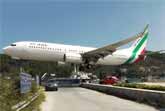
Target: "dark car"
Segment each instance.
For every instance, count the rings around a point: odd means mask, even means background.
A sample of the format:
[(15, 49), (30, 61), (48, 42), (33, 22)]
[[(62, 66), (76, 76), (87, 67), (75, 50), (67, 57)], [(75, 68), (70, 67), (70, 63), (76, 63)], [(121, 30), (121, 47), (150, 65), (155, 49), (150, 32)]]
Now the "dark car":
[(56, 80), (48, 80), (45, 85), (45, 90), (48, 91), (57, 91), (58, 89), (58, 85)]

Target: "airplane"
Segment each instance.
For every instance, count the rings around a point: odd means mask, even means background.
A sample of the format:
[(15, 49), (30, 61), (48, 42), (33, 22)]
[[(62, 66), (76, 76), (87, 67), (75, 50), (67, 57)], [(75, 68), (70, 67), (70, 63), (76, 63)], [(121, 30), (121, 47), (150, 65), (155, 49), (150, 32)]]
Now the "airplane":
[[(23, 60), (29, 60), (48, 61), (53, 61), (58, 62), (71, 63), (81, 65), (88, 68), (91, 68), (91, 66), (100, 65), (115, 65), (129, 64), (136, 63), (145, 59), (146, 55), (145, 54), (147, 41), (148, 39), (148, 24), (143, 31), (132, 37), (126, 39), (100, 48), (87, 47), (68, 45), (42, 42), (24, 41), (12, 43), (11, 45), (4, 48), (3, 49), (4, 53), (9, 56), (10, 56), (14, 59)], [(128, 48), (120, 49), (118, 48), (129, 43), (131, 42), (134, 41), (134, 43)]]

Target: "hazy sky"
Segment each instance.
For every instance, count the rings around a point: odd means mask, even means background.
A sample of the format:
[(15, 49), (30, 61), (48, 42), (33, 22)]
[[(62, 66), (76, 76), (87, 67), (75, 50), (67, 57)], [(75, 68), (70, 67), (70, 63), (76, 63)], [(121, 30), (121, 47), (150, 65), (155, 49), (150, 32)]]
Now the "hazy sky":
[(5, 0), (0, 2), (0, 40), (0, 52), (2, 52), (2, 48), (7, 45), (13, 42), (20, 41), (41, 41), (68, 44), (79, 45), (86, 46), (99, 47), (121, 40), (134, 35), (142, 31), (146, 24), (149, 24), (150, 27), (149, 32), (149, 40), (147, 48), (150, 50), (156, 50), (165, 49), (165, 1), (154, 0), (158, 2), (150, 1), (136, 0), (132, 3), (131, 0), (125, 0), (121, 2), (118, 0), (85, 0), (35, 0)]

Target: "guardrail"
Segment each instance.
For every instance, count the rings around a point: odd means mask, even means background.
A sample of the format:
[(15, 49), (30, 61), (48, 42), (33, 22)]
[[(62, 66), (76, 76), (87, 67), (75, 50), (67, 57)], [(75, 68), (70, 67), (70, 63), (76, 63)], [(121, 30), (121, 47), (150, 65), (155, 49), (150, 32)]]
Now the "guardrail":
[(123, 87), (114, 86), (108, 85), (92, 84), (82, 84), (81, 87), (90, 89), (98, 91), (112, 95), (127, 99), (132, 100), (139, 102), (146, 103), (150, 105), (154, 106), (158, 108), (165, 108), (165, 91), (158, 91), (142, 89), (129, 88)]
[(20, 102), (17, 104), (13, 106), (12, 105), (12, 110), (19, 111), (25, 108), (26, 107), (32, 102), (36, 99), (38, 99), (36, 98), (40, 95), (38, 94), (36, 94), (29, 99), (30, 100)]

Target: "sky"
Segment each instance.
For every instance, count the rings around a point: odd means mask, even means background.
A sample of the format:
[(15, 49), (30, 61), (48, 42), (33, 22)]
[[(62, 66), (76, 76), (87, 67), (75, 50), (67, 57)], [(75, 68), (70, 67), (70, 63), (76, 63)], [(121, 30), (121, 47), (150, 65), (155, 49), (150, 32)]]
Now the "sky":
[(66, 44), (86, 46), (95, 47), (101, 47), (127, 38), (137, 34), (143, 30), (146, 24), (149, 24), (149, 39), (147, 47), (148, 50), (158, 50), (165, 49), (165, 1), (161, 0), (133, 0), (95, 0), (0, 0), (0, 53), (2, 52), (2, 48), (14, 42), (21, 41), (37, 41)]

